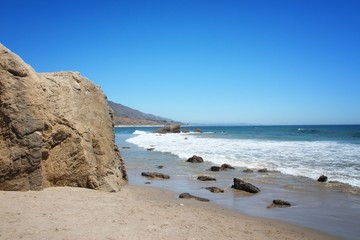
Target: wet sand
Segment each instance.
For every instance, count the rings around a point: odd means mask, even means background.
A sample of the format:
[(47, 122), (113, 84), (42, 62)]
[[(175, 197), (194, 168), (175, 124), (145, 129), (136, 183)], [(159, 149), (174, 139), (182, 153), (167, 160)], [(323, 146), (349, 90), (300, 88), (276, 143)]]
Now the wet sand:
[(109, 193), (86, 189), (65, 187), (61, 188), (50, 188), (36, 192), (0, 192), (0, 239), (115, 239), (333, 239), (332, 237), (303, 228), (271, 220), (260, 219), (239, 214), (209, 203), (197, 202), (196, 200), (178, 199), (176, 194), (159, 189), (127, 185), (118, 193)]
[[(133, 185), (153, 187), (169, 190), (177, 193), (188, 192), (196, 196), (208, 198), (211, 202), (235, 212), (258, 217), (277, 220), (309, 228), (346, 239), (359, 239), (360, 235), (357, 224), (360, 220), (360, 198), (358, 190), (342, 184), (330, 183), (320, 183), (313, 179), (286, 175), (277, 172), (257, 173), (243, 173), (241, 167), (234, 170), (215, 172), (207, 171), (212, 164), (208, 162), (197, 164), (185, 163), (185, 161), (171, 154), (145, 150), (125, 142), (122, 136), (117, 136), (117, 142), (120, 147), (124, 146), (131, 147), (122, 150), (122, 154), (127, 163), (129, 178), (129, 183)], [(261, 194), (248, 194), (230, 188), (234, 177), (241, 178), (255, 185), (261, 189)], [(170, 180), (151, 180), (141, 176), (141, 171), (160, 172), (171, 176)], [(280, 199), (288, 201), (293, 205), (289, 208), (280, 208), (266, 209), (274, 199)], [(217, 178), (216, 182), (202, 182), (197, 180), (198, 175), (207, 175)], [(212, 193), (203, 188), (214, 186), (225, 189), (224, 193)], [(164, 167), (158, 170), (159, 165)]]

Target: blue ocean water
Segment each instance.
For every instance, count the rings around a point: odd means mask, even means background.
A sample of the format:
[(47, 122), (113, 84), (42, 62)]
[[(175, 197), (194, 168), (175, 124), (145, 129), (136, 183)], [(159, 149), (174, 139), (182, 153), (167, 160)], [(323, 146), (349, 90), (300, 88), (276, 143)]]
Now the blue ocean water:
[[(321, 175), (327, 175), (330, 181), (334, 181), (349, 184), (360, 188), (360, 125), (307, 125), (305, 126), (184, 126), (183, 129), (188, 129), (190, 133), (168, 134), (158, 134), (154, 133), (157, 128), (117, 128), (116, 132), (129, 134), (128, 142), (144, 148), (155, 147), (155, 151), (173, 154), (182, 159), (186, 159), (190, 156), (195, 155), (201, 156), (207, 161), (217, 164), (228, 163), (238, 167), (259, 169), (266, 168), (286, 174), (316, 179)], [(201, 128), (204, 133), (194, 133), (196, 128)]]
[[(360, 218), (360, 125), (351, 125), (339, 126), (182, 126), (190, 133), (166, 134), (155, 134), (157, 127), (134, 127), (116, 128), (116, 141), (121, 149), (121, 153), (126, 163), (130, 184), (143, 185), (146, 181), (148, 186), (159, 187), (178, 193), (186, 192), (198, 196), (208, 198), (213, 202), (227, 208), (254, 216), (276, 219), (304, 226), (346, 239), (360, 239), (360, 233), (358, 229)], [(232, 182), (235, 177), (240, 178), (255, 185), (261, 189), (261, 193), (250, 196), (231, 189)], [(160, 171), (171, 176), (170, 180), (150, 180), (141, 176), (141, 171)], [(266, 208), (274, 199), (283, 199), (292, 203), (293, 207), (285, 209), (280, 208), (271, 210)], [(213, 172), (207, 170), (212, 166), (228, 163), (236, 167), (234, 170)], [(205, 162), (201, 164), (189, 164), (184, 161), (195, 154), (204, 158)], [(217, 178), (216, 182), (205, 182), (197, 181), (197, 176), (206, 174)], [(221, 194), (214, 194), (203, 188), (207, 186), (218, 186), (226, 191)], [(331, 182), (325, 183), (320, 183), (315, 180), (322, 174), (327, 175)], [(266, 173), (260, 173), (255, 170), (266, 167), (270, 171)], [(251, 174), (242, 171), (248, 167), (255, 171)], [(203, 129), (202, 133), (195, 133), (196, 128)], [(154, 150), (147, 151), (148, 147)], [(160, 164), (163, 168), (159, 169)]]

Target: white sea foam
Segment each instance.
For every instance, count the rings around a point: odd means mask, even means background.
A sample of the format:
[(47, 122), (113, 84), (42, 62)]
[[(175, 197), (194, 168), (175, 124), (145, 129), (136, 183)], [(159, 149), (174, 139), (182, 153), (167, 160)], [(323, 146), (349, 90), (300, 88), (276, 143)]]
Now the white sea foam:
[(338, 181), (360, 187), (360, 146), (356, 144), (320, 141), (316, 142), (304, 141), (278, 141), (260, 140), (230, 139), (210, 138), (192, 134), (164, 134), (148, 133), (140, 131), (134, 131), (135, 136), (126, 141), (144, 148), (148, 148), (154, 145), (156, 151), (172, 153), (182, 159), (186, 159), (193, 155), (198, 155), (204, 158), (204, 160), (212, 162), (216, 164), (228, 163), (235, 166), (254, 168), (266, 168), (280, 171), (285, 174), (309, 177), (314, 179), (323, 174), (328, 176), (332, 181)]

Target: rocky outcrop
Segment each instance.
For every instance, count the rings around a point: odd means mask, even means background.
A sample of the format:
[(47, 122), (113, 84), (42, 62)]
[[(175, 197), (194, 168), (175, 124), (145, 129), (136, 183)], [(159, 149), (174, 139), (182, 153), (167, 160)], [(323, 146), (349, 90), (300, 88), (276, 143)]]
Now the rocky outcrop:
[(172, 124), (174, 125), (170, 125), (157, 129), (157, 131), (155, 132), (163, 134), (170, 133), (180, 133), (180, 129), (181, 125), (179, 124)]
[(19, 57), (0, 44), (0, 169), (0, 190), (39, 190), (45, 187), (58, 186), (66, 186), (83, 187), (111, 191), (116, 191), (127, 182), (127, 176), (123, 160), (115, 143), (113, 116), (112, 112), (107, 103), (106, 97), (100, 88), (78, 73), (74, 72), (44, 73), (38, 74)]
[(234, 185), (233, 183), (232, 188), (244, 191), (251, 193), (256, 193), (261, 192), (259, 191), (261, 190), (252, 184), (244, 181), (241, 179), (235, 178), (233, 179)]
[(193, 155), (193, 156), (186, 160), (186, 162), (197, 163), (202, 163), (204, 162), (203, 158), (199, 156)]
[(204, 202), (208, 202), (211, 200), (204, 198), (195, 196), (188, 193), (181, 193), (179, 196), (179, 198), (189, 199), (193, 199)]

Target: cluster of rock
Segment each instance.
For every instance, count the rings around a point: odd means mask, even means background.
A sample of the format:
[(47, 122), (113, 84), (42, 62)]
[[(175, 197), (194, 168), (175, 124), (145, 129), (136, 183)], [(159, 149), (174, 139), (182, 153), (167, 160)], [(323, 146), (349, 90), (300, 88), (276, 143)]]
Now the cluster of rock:
[(115, 143), (113, 116), (112, 111), (108, 105), (106, 97), (101, 88), (76, 72), (37, 73), (18, 56), (0, 44), (0, 177), (0, 190), (37, 190), (53, 186), (66, 186), (83, 187), (111, 191), (118, 191), (127, 181), (127, 177), (124, 162)]
[[(188, 133), (190, 131), (186, 129), (181, 129), (181, 124), (170, 124), (172, 125), (167, 125), (156, 130), (156, 133), (164, 134), (171, 133), (180, 133), (180, 132), (184, 133)], [(198, 128), (194, 130), (196, 131), (194, 132), (201, 133), (203, 132), (203, 130)]]

